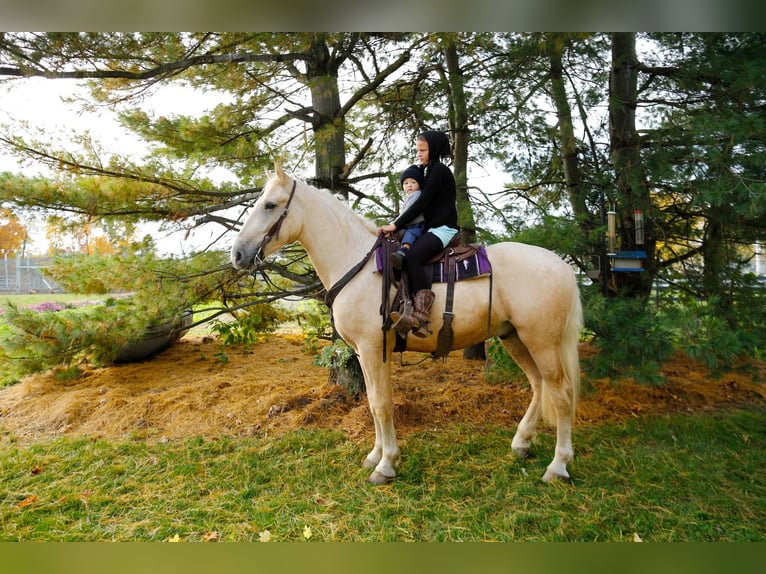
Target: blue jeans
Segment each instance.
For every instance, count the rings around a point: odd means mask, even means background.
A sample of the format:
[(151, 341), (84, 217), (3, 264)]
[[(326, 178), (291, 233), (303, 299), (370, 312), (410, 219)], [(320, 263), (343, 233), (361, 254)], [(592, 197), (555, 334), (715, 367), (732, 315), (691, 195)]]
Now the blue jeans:
[(401, 240), (400, 244), (409, 244), (410, 246), (423, 234), (424, 230), (424, 223), (420, 222), (415, 224), (409, 225), (404, 229), (404, 233)]

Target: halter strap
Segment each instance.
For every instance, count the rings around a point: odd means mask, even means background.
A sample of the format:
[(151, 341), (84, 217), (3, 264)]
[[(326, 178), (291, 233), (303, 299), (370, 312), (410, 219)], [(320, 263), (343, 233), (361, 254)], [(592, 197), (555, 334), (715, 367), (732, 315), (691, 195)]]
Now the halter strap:
[(278, 219), (267, 232), (264, 236), (259, 247), (259, 251), (262, 251), (267, 244), (273, 237), (278, 240), (279, 232), (283, 222), (286, 217), (295, 193), (297, 180), (294, 177), (292, 188), (286, 204), (282, 213)]

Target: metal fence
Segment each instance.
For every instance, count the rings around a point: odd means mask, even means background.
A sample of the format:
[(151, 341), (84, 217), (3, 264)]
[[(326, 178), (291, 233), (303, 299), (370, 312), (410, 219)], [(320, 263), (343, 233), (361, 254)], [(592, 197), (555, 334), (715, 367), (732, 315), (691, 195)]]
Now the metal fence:
[(62, 288), (54, 281), (43, 274), (44, 269), (52, 264), (52, 257), (16, 257), (5, 252), (0, 260), (0, 293), (53, 293), (62, 292)]

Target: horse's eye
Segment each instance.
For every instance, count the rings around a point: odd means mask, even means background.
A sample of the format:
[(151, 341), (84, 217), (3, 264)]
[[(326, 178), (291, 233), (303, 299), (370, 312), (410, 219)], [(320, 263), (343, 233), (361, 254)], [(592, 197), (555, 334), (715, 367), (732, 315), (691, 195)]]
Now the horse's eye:
[(265, 209), (267, 210), (271, 210), (275, 208), (276, 206), (276, 204), (272, 202), (267, 202), (265, 205)]

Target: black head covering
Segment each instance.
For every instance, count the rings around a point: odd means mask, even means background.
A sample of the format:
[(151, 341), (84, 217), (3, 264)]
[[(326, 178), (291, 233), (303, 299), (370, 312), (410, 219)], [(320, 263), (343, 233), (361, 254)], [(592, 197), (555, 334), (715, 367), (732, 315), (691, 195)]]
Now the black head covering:
[(420, 168), (416, 165), (411, 165), (403, 171), (399, 179), (401, 187), (405, 179), (410, 178), (415, 179), (422, 188), (423, 184), (423, 174)]
[(429, 146), (429, 162), (437, 160), (440, 161), (451, 157), (451, 147), (448, 135), (441, 131), (430, 130), (422, 132), (419, 136), (425, 139)]

